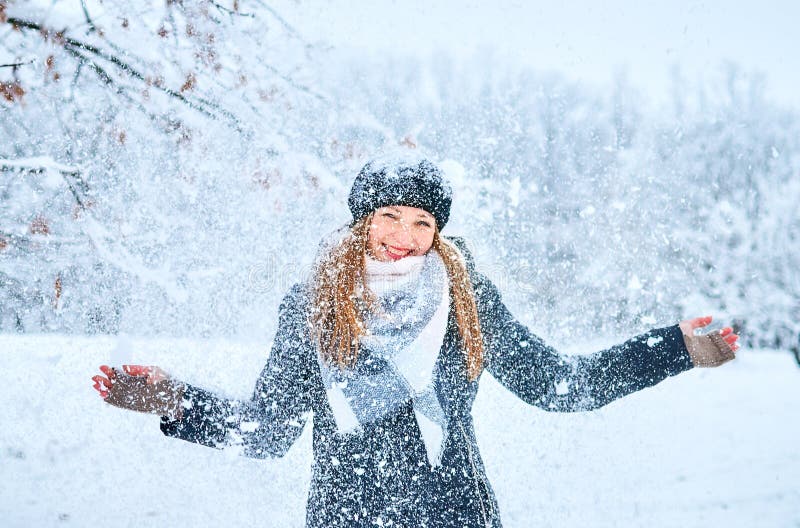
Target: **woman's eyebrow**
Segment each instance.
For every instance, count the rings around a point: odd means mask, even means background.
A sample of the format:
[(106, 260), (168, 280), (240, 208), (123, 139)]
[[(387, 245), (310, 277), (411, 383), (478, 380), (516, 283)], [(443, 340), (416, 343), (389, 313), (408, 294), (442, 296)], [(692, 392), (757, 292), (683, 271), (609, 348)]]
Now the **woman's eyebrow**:
[[(423, 213), (418, 213), (417, 217), (428, 219), (432, 219), (433, 217), (432, 215), (426, 212), (421, 212)], [(394, 206), (386, 206), (385, 209), (388, 209), (393, 211), (399, 214), (401, 211), (400, 209)]]

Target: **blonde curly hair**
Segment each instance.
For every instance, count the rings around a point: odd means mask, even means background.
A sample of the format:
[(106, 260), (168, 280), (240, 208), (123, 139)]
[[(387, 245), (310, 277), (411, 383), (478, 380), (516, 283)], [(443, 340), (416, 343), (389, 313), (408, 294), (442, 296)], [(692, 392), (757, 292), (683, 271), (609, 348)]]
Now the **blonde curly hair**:
[[(358, 357), (360, 337), (367, 334), (362, 314), (363, 306), (372, 311), (375, 306), (375, 299), (365, 284), (365, 273), (368, 236), (373, 214), (369, 214), (353, 224), (343, 238), (317, 260), (314, 276), (311, 320), (323, 358), (329, 365), (337, 365), (341, 368), (353, 367)], [(461, 347), (464, 353), (468, 377), (473, 381), (477, 379), (483, 367), (483, 344), (475, 297), (464, 260), (458, 249), (450, 242), (441, 237), (436, 227), (431, 248), (440, 254), (448, 274), (450, 295), (454, 307)]]

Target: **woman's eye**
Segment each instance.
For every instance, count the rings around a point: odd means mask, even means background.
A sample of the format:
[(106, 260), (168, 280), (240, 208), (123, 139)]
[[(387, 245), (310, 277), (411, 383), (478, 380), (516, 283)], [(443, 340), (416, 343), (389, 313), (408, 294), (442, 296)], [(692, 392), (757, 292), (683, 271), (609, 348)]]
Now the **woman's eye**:
[(431, 226), (431, 224), (426, 221), (420, 221), (419, 220), (418, 225), (428, 228), (432, 227)]

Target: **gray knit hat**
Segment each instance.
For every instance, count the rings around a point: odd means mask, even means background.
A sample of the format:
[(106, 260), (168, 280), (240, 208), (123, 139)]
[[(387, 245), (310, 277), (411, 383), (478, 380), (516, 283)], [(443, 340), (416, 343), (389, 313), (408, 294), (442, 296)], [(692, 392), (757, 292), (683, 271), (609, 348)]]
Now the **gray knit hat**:
[(381, 158), (370, 161), (361, 170), (355, 179), (347, 201), (355, 222), (380, 207), (395, 205), (415, 207), (425, 210), (435, 218), (438, 229), (441, 230), (448, 221), (452, 199), (452, 189), (437, 166), (425, 158), (404, 156), (389, 158)]

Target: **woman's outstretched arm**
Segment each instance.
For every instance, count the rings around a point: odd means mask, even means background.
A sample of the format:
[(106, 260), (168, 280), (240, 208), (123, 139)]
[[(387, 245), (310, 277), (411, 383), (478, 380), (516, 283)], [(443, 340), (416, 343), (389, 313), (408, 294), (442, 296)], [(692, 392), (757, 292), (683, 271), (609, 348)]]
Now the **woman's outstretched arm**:
[[(561, 355), (513, 317), (503, 303), (496, 287), (485, 277), (477, 275), (474, 284), (484, 342), (484, 359), (487, 370), (503, 385), (526, 402), (549, 411), (564, 412), (593, 410), (624, 396), (653, 385), (669, 377), (698, 366), (692, 359), (701, 352), (712, 356), (713, 350), (707, 346), (707, 336), (683, 337), (686, 330), (692, 335), (695, 329), (707, 325), (711, 319), (700, 318), (682, 323), (685, 330), (678, 325), (655, 329), (610, 348), (590, 355)], [(729, 344), (730, 359), (735, 346), (736, 335), (728, 328), (722, 339)], [(697, 344), (697, 354), (690, 354), (687, 343)]]
[(247, 401), (223, 398), (203, 389), (171, 379), (161, 368), (127, 365), (122, 371), (101, 367), (105, 376), (94, 376), (95, 387), (107, 403), (128, 409), (162, 415), (161, 429), (166, 435), (212, 447), (242, 446), (244, 455), (260, 458), (284, 455), (301, 433), (311, 409), (310, 385), (315, 364), (302, 310), (302, 291), (296, 286), (283, 300), (280, 307), (278, 330), (266, 365), (259, 377), (252, 398)]
[(257, 458), (275, 457), (284, 455), (301, 434), (311, 410), (311, 388), (313, 369), (316, 365), (302, 307), (300, 287), (296, 286), (284, 298), (280, 306), (278, 330), (266, 365), (258, 378), (252, 398), (244, 401), (221, 398), (205, 390), (187, 385), (183, 397), (183, 414), (180, 420), (172, 420), (167, 417), (162, 417), (161, 430), (167, 435), (213, 447), (242, 446), (245, 455)]

